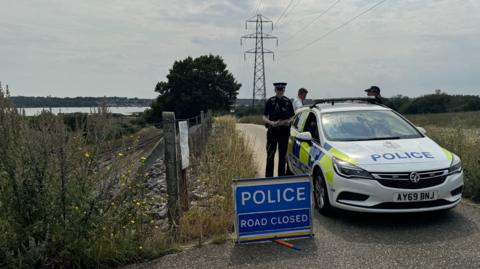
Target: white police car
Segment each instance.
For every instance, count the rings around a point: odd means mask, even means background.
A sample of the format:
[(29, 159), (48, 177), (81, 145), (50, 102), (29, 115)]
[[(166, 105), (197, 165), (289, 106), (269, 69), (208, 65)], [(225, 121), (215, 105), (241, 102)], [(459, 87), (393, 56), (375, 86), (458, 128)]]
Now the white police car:
[(295, 174), (307, 174), (312, 175), (314, 190), (315, 203), (321, 213), (327, 213), (332, 207), (354, 211), (367, 212), (415, 212), (448, 209), (454, 207), (462, 200), (463, 172), (459, 157), (443, 148), (427, 137), (423, 128), (415, 126), (401, 115), (389, 108), (371, 103), (372, 99), (366, 98), (348, 98), (346, 99), (326, 99), (317, 101), (314, 105), (298, 109), (293, 119), (287, 154), (288, 169)]

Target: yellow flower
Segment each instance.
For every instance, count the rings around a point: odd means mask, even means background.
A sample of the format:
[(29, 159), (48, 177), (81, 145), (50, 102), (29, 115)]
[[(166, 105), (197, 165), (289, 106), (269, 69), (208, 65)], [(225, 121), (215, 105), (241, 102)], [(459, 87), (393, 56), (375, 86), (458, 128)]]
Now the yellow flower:
[(120, 157), (124, 156), (125, 155), (121, 152), (119, 152), (118, 155)]
[(86, 158), (90, 158), (91, 157), (91, 153), (89, 152), (85, 152), (84, 155)]

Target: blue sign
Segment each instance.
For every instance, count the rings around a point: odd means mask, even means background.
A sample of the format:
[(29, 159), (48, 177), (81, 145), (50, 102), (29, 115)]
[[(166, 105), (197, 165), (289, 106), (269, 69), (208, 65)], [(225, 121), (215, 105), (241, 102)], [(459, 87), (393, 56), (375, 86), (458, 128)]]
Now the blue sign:
[(295, 176), (291, 177), (264, 178), (258, 179), (244, 179), (234, 180), (234, 194), (236, 218), (235, 223), (235, 228), (237, 236), (237, 242), (245, 242), (264, 241), (276, 239), (288, 238), (311, 237), (312, 233), (311, 202), (311, 182), (309, 176)]

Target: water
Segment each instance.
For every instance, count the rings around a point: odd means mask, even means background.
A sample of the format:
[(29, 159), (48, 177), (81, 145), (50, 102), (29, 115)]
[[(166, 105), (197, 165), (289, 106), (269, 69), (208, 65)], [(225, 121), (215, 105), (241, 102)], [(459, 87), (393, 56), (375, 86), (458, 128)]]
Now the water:
[[(42, 112), (40, 111), (47, 110), (51, 110), (53, 114), (64, 113), (73, 113), (77, 112), (86, 113), (91, 113), (97, 108), (83, 107), (61, 107), (59, 108), (24, 108), (26, 116), (30, 116), (37, 115)], [(111, 113), (116, 113), (126, 115), (130, 115), (137, 112), (142, 112), (149, 107), (110, 107), (108, 108)]]

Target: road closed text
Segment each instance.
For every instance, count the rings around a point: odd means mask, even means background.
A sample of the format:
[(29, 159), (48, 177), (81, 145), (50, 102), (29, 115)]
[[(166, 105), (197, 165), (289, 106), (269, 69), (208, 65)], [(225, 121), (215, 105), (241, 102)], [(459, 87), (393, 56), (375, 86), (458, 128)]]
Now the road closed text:
[(270, 213), (241, 215), (239, 219), (239, 228), (240, 232), (250, 232), (270, 230), (282, 229), (286, 227), (306, 227), (310, 225), (310, 214), (308, 210), (290, 210), (290, 211)]

